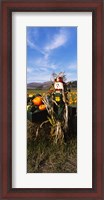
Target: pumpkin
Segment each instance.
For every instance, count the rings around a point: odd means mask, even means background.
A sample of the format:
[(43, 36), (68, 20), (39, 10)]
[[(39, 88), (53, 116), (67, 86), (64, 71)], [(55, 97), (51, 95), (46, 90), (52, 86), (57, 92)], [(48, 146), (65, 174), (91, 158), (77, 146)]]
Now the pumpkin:
[(42, 103), (42, 97), (40, 96), (38, 96), (36, 97), (31, 101), (35, 104), (34, 105), (40, 106)]
[(45, 104), (41, 104), (39, 107), (39, 111), (40, 110), (42, 111), (46, 109), (46, 105)]

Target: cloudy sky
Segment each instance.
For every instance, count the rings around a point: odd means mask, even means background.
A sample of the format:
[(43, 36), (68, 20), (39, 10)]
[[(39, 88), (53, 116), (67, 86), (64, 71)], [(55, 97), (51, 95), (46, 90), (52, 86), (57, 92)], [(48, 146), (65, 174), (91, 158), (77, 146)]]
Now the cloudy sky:
[(67, 81), (76, 80), (77, 80), (77, 27), (27, 27), (27, 79), (27, 83), (34, 82), (40, 82), (49, 81), (53, 72), (57, 73), (61, 72), (65, 72), (67, 80)]

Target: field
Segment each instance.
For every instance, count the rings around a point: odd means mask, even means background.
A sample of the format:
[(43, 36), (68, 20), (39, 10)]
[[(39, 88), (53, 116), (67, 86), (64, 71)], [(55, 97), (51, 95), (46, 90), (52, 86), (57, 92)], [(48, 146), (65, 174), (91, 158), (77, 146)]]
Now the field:
[[(77, 89), (75, 88), (76, 89), (71, 89), (70, 93), (69, 91), (68, 93), (69, 105), (73, 105), (71, 106), (75, 105), (76, 107), (77, 103)], [(39, 94), (43, 95), (44, 94), (48, 93), (48, 91), (46, 90), (40, 90), (28, 89), (27, 92), (28, 95)]]
[(42, 94), (47, 92), (47, 90), (41, 90), (37, 89), (37, 90), (32, 89), (28, 89), (27, 92), (29, 94), (37, 94), (37, 93), (42, 95)]
[[(39, 134), (36, 138), (36, 131), (39, 126), (40, 126), (40, 122), (31, 123), (31, 122), (27, 120), (27, 172), (30, 173), (76, 173), (77, 171), (77, 132), (75, 127), (77, 126), (77, 117), (73, 117), (75, 118), (70, 118), (69, 123), (69, 132), (65, 135), (65, 139), (63, 143), (54, 143), (51, 137), (50, 136), (50, 123), (46, 124), (44, 124), (42, 128), (39, 130)], [(77, 94), (77, 93), (75, 89), (68, 93), (69, 101), (69, 105), (72, 106), (76, 106), (77, 102)], [(29, 90), (26, 92), (30, 95), (31, 94), (38, 93), (42, 94), (47, 92), (46, 90), (42, 91), (43, 90)]]

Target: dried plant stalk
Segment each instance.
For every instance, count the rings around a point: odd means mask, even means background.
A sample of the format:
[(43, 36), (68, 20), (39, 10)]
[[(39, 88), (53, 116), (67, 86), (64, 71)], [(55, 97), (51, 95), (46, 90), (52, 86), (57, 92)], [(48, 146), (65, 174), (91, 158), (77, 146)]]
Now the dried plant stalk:
[[(54, 102), (55, 103), (57, 107), (59, 105), (54, 101), (52, 97), (51, 98), (50, 103), (47, 97), (44, 97), (43, 100), (44, 104), (45, 103), (47, 111), (49, 115), (48, 119), (51, 125), (51, 131), (50, 133), (53, 138), (54, 138), (54, 142), (57, 143), (58, 141), (63, 142), (64, 137), (64, 133), (62, 127), (63, 126), (62, 122), (61, 122), (57, 120), (56, 121), (55, 114), (53, 107)], [(66, 125), (64, 125), (66, 128), (67, 121), (66, 119), (66, 122), (64, 124)], [(68, 118), (68, 115), (66, 115), (64, 116)]]
[[(63, 100), (65, 106), (64, 107), (64, 112), (63, 116), (64, 120), (61, 121), (57, 120), (56, 120), (54, 108), (54, 103), (58, 108), (59, 106), (55, 100), (54, 102), (53, 96), (52, 94), (49, 98), (48, 95), (43, 95), (42, 99), (43, 103), (47, 106), (46, 107), (48, 114), (48, 122), (50, 122), (51, 126), (51, 133), (50, 131), (51, 136), (55, 139), (54, 140), (56, 144), (59, 140), (60, 141), (62, 142), (64, 138), (64, 133), (67, 132), (68, 128), (68, 107), (67, 100), (66, 100), (64, 88), (63, 88), (62, 92)], [(59, 77), (63, 77), (65, 80), (65, 76), (63, 72), (60, 72), (58, 75), (54, 73), (53, 76), (53, 78)], [(47, 123), (47, 121), (41, 124), (37, 131), (37, 135), (39, 131), (39, 128), (41, 128), (44, 123)]]
[(64, 133), (62, 129), (62, 125), (60, 121), (57, 121), (54, 127), (51, 127), (51, 135), (54, 139), (54, 142), (57, 143), (58, 141), (62, 143), (64, 138)]

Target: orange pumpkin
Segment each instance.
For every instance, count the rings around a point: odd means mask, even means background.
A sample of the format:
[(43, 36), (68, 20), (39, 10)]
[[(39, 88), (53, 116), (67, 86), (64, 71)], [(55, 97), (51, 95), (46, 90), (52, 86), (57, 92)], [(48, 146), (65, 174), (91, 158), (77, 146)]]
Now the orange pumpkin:
[(39, 107), (39, 111), (40, 110), (42, 111), (46, 109), (46, 105), (45, 104), (41, 104)]
[(40, 96), (38, 96), (36, 97), (31, 101), (35, 104), (34, 105), (40, 106), (42, 103), (42, 97)]

